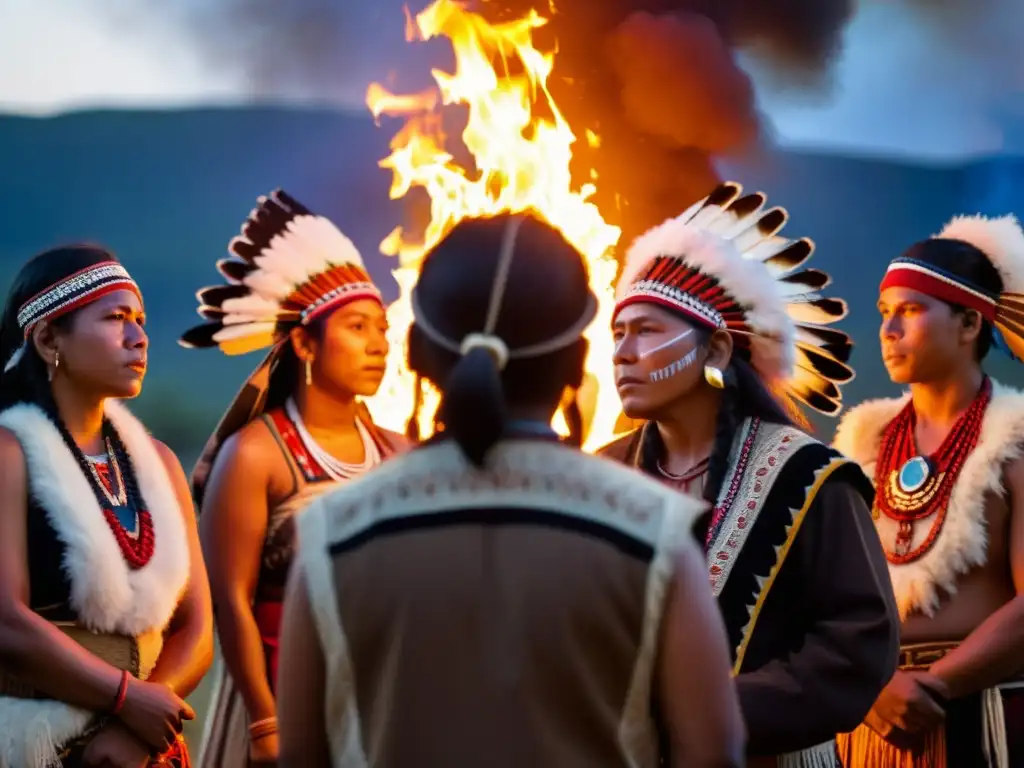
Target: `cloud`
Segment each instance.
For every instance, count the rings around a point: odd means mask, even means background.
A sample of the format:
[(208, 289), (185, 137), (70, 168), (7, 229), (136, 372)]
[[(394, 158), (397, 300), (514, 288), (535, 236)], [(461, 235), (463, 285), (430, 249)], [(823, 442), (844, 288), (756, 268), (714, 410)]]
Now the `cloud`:
[(753, 75), (765, 110), (771, 113), (780, 139), (785, 145), (822, 146), (858, 153), (910, 155), (942, 161), (989, 153), (1024, 151), (1024, 58), (1019, 53), (1024, 34), (1024, 4), (1016, 0), (866, 0), (846, 32), (846, 45), (835, 66), (833, 91), (825, 97), (809, 91), (794, 92), (778, 82), (750, 56), (744, 63)]

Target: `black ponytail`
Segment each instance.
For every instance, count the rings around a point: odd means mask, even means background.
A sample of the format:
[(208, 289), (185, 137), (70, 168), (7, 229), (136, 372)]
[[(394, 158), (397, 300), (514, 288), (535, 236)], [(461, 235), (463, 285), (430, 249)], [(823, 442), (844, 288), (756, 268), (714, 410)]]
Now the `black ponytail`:
[(445, 433), (456, 441), (469, 461), (479, 467), (483, 466), (488, 452), (498, 441), (504, 432), (506, 420), (506, 405), (500, 372), (492, 354), (487, 349), (479, 348), (470, 351), (455, 363), (447, 377), (444, 387), (444, 396), (441, 406), (441, 417), (445, 426)]

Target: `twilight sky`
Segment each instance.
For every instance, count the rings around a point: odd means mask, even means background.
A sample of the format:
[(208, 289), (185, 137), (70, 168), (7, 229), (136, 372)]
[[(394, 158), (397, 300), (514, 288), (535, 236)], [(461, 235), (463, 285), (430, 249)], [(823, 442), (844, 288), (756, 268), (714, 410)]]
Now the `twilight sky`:
[[(1019, 0), (861, 0), (857, 15), (847, 29), (844, 51), (834, 65), (831, 89), (809, 93), (781, 87), (749, 56), (741, 59), (758, 85), (759, 100), (779, 143), (861, 154), (902, 154), (938, 162), (997, 152), (1024, 154), (1024, 58), (1019, 55), (1020, 40), (1024, 40), (1024, 3)], [(210, 40), (197, 41), (196, 22), (187, 12), (144, 11), (132, 0), (10, 0), (0, 6), (0, 113), (45, 114), (90, 107), (166, 107), (244, 103), (250, 100), (349, 105), (360, 109), (366, 84), (397, 70), (403, 83), (415, 78), (421, 86), (429, 58), (402, 41), (403, 19), (399, 4), (390, 0), (321, 0), (359, 5), (360, 34), (337, 44), (350, 52), (342, 74), (304, 85), (258, 86), (246, 66), (232, 66), (231, 52), (211, 51)], [(259, 41), (268, 67), (274, 66), (275, 41), (266, 34)], [(236, 0), (177, 0), (178, 8), (210, 6)]]

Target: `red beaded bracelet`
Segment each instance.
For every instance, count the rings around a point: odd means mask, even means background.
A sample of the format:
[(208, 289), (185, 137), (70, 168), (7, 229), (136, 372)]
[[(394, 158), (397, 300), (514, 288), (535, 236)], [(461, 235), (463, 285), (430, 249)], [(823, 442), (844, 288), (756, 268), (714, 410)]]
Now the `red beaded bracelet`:
[(115, 701), (111, 711), (111, 715), (118, 715), (123, 708), (126, 698), (130, 675), (129, 671), (123, 671), (117, 692)]

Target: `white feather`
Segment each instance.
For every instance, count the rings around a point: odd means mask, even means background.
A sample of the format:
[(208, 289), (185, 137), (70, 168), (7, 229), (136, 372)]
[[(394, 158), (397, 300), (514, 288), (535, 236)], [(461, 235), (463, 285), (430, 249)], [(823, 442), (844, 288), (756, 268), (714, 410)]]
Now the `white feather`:
[(935, 238), (962, 240), (976, 247), (986, 255), (999, 272), (1003, 282), (1004, 291), (1012, 293), (1024, 293), (1024, 231), (1015, 216), (1009, 215), (996, 218), (989, 218), (979, 215), (954, 217)]
[(256, 294), (268, 298), (283, 301), (296, 287), (279, 274), (261, 269), (247, 275), (242, 282)]
[(755, 333), (765, 338), (763, 344), (754, 344), (754, 363), (766, 378), (786, 377), (792, 365), (795, 328), (786, 311), (786, 301), (768, 269), (762, 264), (745, 260), (733, 243), (680, 219), (670, 219), (637, 239), (627, 254), (621, 277), (617, 287), (617, 295), (621, 298), (632, 283), (655, 258), (662, 256), (683, 258), (687, 263), (716, 278), (727, 292), (747, 310), (748, 322)]
[(254, 323), (226, 325), (211, 337), (218, 343), (264, 333), (272, 333), (276, 327), (276, 323), (272, 322), (261, 322)]
[(221, 308), (225, 313), (249, 316), (254, 319), (261, 319), (269, 317), (275, 317), (281, 312), (280, 303), (256, 294), (251, 294), (240, 298), (227, 299), (221, 304)]

